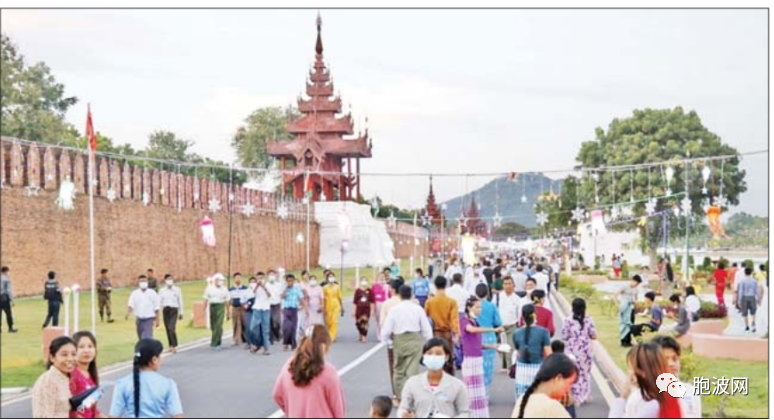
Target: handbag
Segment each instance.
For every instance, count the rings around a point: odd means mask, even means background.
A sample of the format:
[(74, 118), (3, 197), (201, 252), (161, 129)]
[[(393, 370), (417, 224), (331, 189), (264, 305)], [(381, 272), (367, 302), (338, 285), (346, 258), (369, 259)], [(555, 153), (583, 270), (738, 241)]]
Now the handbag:
[(104, 389), (101, 387), (92, 387), (70, 398), (69, 400), (72, 411), (82, 412), (87, 409), (92, 407), (100, 400), (104, 393)]

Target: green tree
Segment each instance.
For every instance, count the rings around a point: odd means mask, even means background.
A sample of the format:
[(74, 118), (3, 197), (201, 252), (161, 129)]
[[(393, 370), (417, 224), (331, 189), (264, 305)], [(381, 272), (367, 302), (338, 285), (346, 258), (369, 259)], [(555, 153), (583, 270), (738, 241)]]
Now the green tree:
[[(571, 210), (575, 208), (578, 203), (577, 198), (577, 192), (580, 184), (578, 178), (574, 176), (569, 176), (562, 181), (561, 194), (549, 200), (549, 191), (545, 191), (538, 199), (535, 209), (535, 213), (545, 212), (548, 217), (545, 227), (546, 232), (550, 232), (556, 229), (563, 230), (577, 226), (577, 222), (571, 218)], [(538, 230), (541, 231), (544, 229), (538, 226)]]
[(71, 143), (78, 138), (78, 131), (63, 119), (67, 110), (78, 101), (76, 97), (65, 96), (65, 86), (57, 82), (48, 66), (42, 62), (31, 65), (25, 64), (24, 56), (18, 52), (17, 47), (7, 35), (1, 34), (0, 39), (0, 99), (2, 111), (2, 134), (25, 139), (49, 143)]
[[(738, 205), (740, 196), (746, 189), (745, 172), (739, 168), (739, 161), (736, 157), (725, 161), (721, 177), (721, 162), (709, 162), (712, 171), (711, 178), (707, 185), (709, 196), (702, 195), (702, 175), (703, 163), (685, 163), (682, 159), (738, 154), (737, 150), (721, 141), (720, 137), (704, 127), (697, 113), (693, 111), (685, 113), (680, 106), (673, 109), (656, 109), (635, 110), (630, 118), (612, 120), (606, 132), (601, 128), (596, 128), (596, 139), (583, 143), (576, 159), (581, 163), (584, 169), (600, 168), (611, 166), (664, 162), (674, 170), (673, 180), (669, 186), (661, 173), (662, 168), (610, 171), (600, 171), (597, 183), (589, 173), (582, 179), (580, 191), (582, 203), (588, 208), (629, 201), (630, 196), (637, 200), (664, 196), (669, 188), (673, 194), (684, 193), (687, 177), (689, 196), (692, 202), (692, 226), (705, 217), (703, 207), (704, 201), (719, 194), (720, 186), (730, 205)], [(640, 230), (643, 248), (651, 252), (651, 257), (655, 257), (655, 249), (661, 242), (661, 218), (651, 218), (646, 226)], [(683, 195), (658, 200), (656, 211), (670, 209), (678, 205)], [(679, 223), (670, 211), (668, 217), (672, 218), (670, 232), (677, 236), (685, 234), (685, 219)], [(645, 214), (645, 204), (641, 202), (634, 205), (634, 215), (641, 216)]]
[(494, 237), (512, 237), (529, 235), (531, 231), (527, 228), (517, 223), (513, 222), (506, 222), (499, 227), (494, 230)]
[(182, 162), (189, 160), (189, 149), (194, 145), (193, 141), (181, 139), (172, 132), (161, 130), (157, 130), (150, 134), (148, 145), (145, 150), (148, 157), (158, 159)]
[(236, 151), (239, 162), (243, 167), (261, 168), (268, 167), (270, 162), (266, 147), (266, 141), (273, 139), (284, 141), (290, 140), (294, 137), (285, 130), (287, 123), (300, 117), (299, 111), (293, 106), (282, 107), (270, 107), (260, 108), (254, 111), (244, 120), (244, 124), (239, 127), (231, 142)]

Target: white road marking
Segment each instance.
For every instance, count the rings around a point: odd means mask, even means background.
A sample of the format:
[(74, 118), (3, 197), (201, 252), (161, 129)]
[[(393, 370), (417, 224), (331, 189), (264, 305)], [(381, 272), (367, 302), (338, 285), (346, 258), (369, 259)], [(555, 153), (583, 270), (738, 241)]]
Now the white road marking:
[[(609, 407), (611, 407), (614, 401), (615, 396), (608, 382), (602, 374), (597, 365), (596, 361), (593, 360), (591, 372), (592, 376)], [(557, 311), (563, 313), (564, 317), (569, 316), (569, 314), (564, 313), (563, 306), (559, 304), (558, 299), (553, 295), (549, 298), (556, 301), (554, 306)]]
[[(386, 345), (382, 342), (372, 348), (368, 351), (364, 353), (356, 359), (351, 362), (343, 368), (337, 371), (340, 378), (341, 377), (358, 366), (380, 350)], [(266, 418), (283, 418), (285, 414), (283, 410), (279, 409)]]

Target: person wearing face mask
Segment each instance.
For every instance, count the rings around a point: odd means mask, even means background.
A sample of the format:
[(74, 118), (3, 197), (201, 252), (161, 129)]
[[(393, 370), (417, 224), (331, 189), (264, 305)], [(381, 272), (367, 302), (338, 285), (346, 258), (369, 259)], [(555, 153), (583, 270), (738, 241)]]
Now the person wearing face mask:
[(176, 327), (178, 320), (182, 320), (183, 316), (183, 297), (181, 289), (174, 285), (174, 280), (171, 274), (164, 275), (164, 285), (159, 293), (160, 305), (162, 309), (162, 315), (168, 341), (170, 352), (175, 353), (178, 343), (176, 331)]
[(160, 302), (157, 293), (149, 288), (147, 278), (144, 274), (138, 277), (138, 284), (139, 288), (133, 291), (128, 300), (128, 310), (125, 319), (129, 318), (130, 314), (134, 314), (136, 321), (136, 328), (138, 339), (149, 338), (153, 338), (153, 327), (159, 327), (160, 323), (159, 314)]
[(324, 313), (325, 299), (323, 288), (318, 283), (316, 276), (310, 276), (308, 290), (307, 288), (308, 304), (308, 314), (306, 328), (313, 325), (325, 325)]
[(353, 316), (360, 336), (358, 341), (362, 343), (367, 343), (368, 330), (370, 322), (370, 319), (375, 309), (374, 299), (366, 278), (362, 276), (359, 288), (355, 291), (353, 301)]
[(225, 277), (220, 273), (216, 273), (212, 278), (213, 284), (209, 285), (206, 289), (203, 296), (206, 308), (209, 304), (210, 316), (210, 327), (212, 332), (211, 345), (212, 349), (217, 350), (221, 349), (223, 331), (224, 317), (230, 320), (230, 313), (225, 309), (230, 299), (230, 294), (228, 290), (224, 285)]
[(143, 339), (136, 344), (133, 365), (133, 372), (119, 380), (115, 383), (110, 411), (110, 417), (147, 418), (183, 418), (183, 411), (181, 401), (177, 386), (175, 381), (158, 373), (162, 363), (163, 344), (159, 341), (152, 339)]
[(377, 322), (377, 334), (379, 333), (381, 324), (383, 323), (383, 317), (381, 316), (383, 304), (389, 299), (390, 291), (389, 282), (386, 281), (387, 277), (383, 273), (379, 273), (371, 289), (375, 305), (375, 318)]
[(328, 280), (328, 284), (323, 288), (324, 294), (325, 322), (327, 326), (329, 335), (332, 342), (336, 342), (337, 336), (339, 318), (343, 317), (344, 313), (341, 288), (339, 286), (336, 277), (333, 275), (329, 275)]
[(397, 414), (397, 418), (466, 418), (470, 416), (470, 406), (464, 383), (452, 375), (444, 372), (444, 366), (452, 363), (452, 349), (449, 342), (440, 338), (432, 338), (423, 345), (421, 365), (427, 368), (426, 372), (410, 377), (404, 386), (400, 405)]
[(281, 304), (281, 296), (283, 289), (283, 284), (277, 280), (277, 274), (275, 270), (269, 268), (268, 273), (268, 281), (267, 288), (271, 295), (270, 298), (270, 321), (271, 325), (270, 332), (270, 344), (281, 341), (281, 317), (282, 313)]
[(307, 270), (302, 270), (301, 275), (301, 279), (296, 283), (301, 289), (304, 293), (304, 309), (299, 311), (298, 316), (298, 322), (296, 334), (296, 341), (300, 342), (301, 339), (308, 324), (309, 310), (308, 303), (308, 297), (309, 281), (310, 277)]
[(258, 272), (256, 277), (250, 277), (250, 292), (254, 297), (248, 301), (251, 315), (249, 339), (250, 349), (251, 353), (255, 353), (263, 347), (263, 355), (269, 355), (269, 331), (271, 327), (270, 308), (270, 302), (272, 293), (265, 283), (263, 272)]
[(512, 418), (572, 418), (560, 401), (568, 394), (577, 374), (577, 369), (574, 362), (565, 353), (554, 353), (545, 359), (537, 373), (534, 380), (521, 397), (517, 401), (512, 414)]
[(53, 340), (50, 345), (47, 363), (47, 371), (38, 378), (33, 387), (31, 393), (33, 418), (69, 418), (71, 406), (69, 400), (72, 396), (70, 389), (70, 377), (72, 372), (76, 367), (76, 344), (70, 337), (62, 336)]
[(331, 339), (326, 328), (321, 325), (315, 325), (307, 328), (299, 346), (291, 359), (285, 364), (276, 380), (273, 391), (273, 398), (278, 407), (283, 411), (286, 418), (346, 418), (346, 404), (341, 380), (334, 365), (324, 360), (331, 346)]
[(232, 326), (232, 333), (233, 345), (237, 346), (243, 343), (243, 331), (246, 331), (243, 321), (245, 311), (243, 305), (249, 297), (247, 296), (248, 290), (247, 286), (242, 284), (241, 273), (237, 272), (233, 274), (234, 284), (228, 288), (230, 295), (230, 304), (227, 310), (229, 310), (231, 314)]

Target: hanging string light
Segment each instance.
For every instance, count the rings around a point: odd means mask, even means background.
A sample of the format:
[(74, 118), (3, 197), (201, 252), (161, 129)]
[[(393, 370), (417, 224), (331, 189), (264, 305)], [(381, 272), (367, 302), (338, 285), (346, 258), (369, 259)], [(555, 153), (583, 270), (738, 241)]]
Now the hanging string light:
[(703, 183), (702, 192), (703, 195), (707, 195), (708, 193), (707, 185), (706, 185), (709, 178), (711, 174), (711, 170), (709, 166), (708, 167), (708, 162), (705, 161), (704, 166), (702, 172)]

